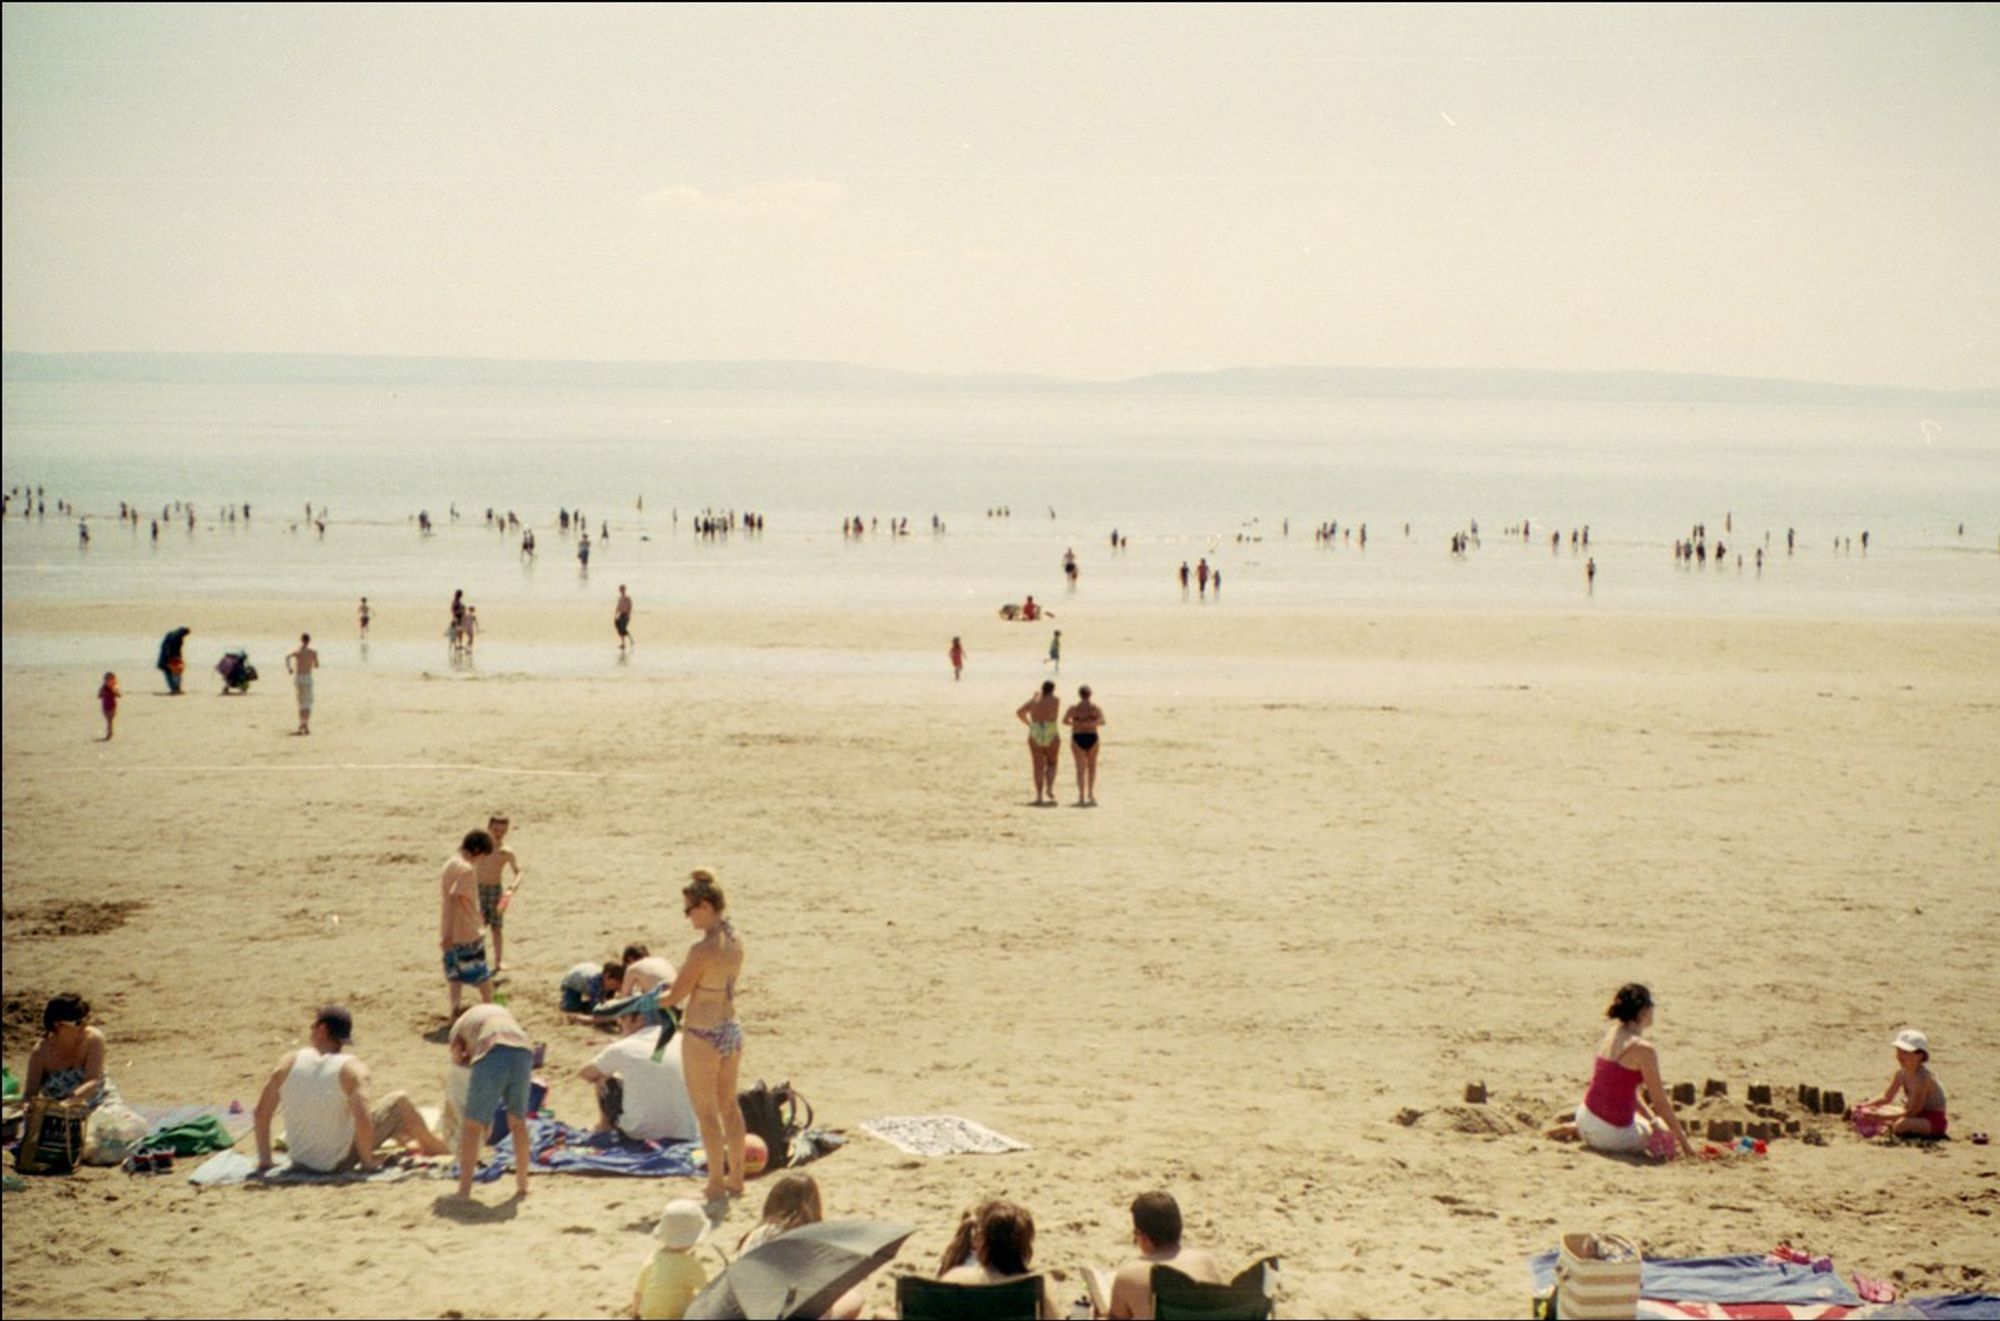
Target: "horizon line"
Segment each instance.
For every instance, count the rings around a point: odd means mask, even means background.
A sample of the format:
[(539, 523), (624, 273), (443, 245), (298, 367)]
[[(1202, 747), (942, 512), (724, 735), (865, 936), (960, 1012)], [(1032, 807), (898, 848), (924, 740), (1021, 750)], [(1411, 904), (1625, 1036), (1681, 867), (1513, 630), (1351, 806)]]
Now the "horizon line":
[(881, 366), (835, 359), (786, 357), (722, 358), (562, 357), (336, 352), (300, 350), (27, 350), (10, 347), (0, 350), (0, 365), (7, 380), (26, 379), (15, 370), (36, 362), (73, 366), (179, 362), (220, 366), (230, 363), (368, 366), (451, 366), (480, 369), (527, 368), (584, 371), (757, 371), (835, 372), (860, 377), (896, 378), (909, 384), (1042, 386), (1048, 388), (1103, 390), (1174, 384), (1279, 383), (1288, 376), (1295, 387), (1311, 376), (1347, 378), (1350, 385), (1369, 379), (1456, 379), (1466, 385), (1476, 378), (1506, 379), (1520, 384), (1561, 379), (1737, 387), (1773, 387), (1850, 394), (1893, 395), (2000, 402), (2000, 382), (1985, 386), (1949, 387), (1841, 381), (1654, 368), (1554, 368), (1503, 366), (1368, 365), (1301, 362), (1156, 369), (1110, 377), (1064, 376), (1046, 372), (1002, 369), (934, 370)]

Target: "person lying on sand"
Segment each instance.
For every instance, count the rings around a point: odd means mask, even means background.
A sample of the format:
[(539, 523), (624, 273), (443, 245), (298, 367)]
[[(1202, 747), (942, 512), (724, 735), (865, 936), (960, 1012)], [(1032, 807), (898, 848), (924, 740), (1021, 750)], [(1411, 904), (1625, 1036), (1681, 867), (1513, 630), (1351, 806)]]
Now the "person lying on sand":
[(285, 1110), (287, 1150), (294, 1166), (327, 1174), (356, 1168), (369, 1172), (381, 1167), (377, 1148), (390, 1141), (413, 1147), (423, 1155), (445, 1155), (449, 1148), (430, 1129), (404, 1091), (393, 1091), (372, 1105), (368, 1093), (369, 1073), (365, 1065), (345, 1049), (353, 1038), (353, 1019), (345, 1008), (332, 1004), (319, 1010), (310, 1028), (310, 1045), (285, 1054), (268, 1079), (254, 1111), (259, 1173), (273, 1168), (272, 1121), (281, 1107)]

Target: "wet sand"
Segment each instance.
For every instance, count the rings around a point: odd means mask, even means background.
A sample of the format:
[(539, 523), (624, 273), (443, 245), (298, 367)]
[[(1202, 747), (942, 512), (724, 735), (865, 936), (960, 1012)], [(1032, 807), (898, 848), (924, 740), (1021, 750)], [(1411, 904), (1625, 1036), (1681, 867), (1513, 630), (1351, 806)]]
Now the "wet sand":
[[(530, 875), (508, 926), (513, 1007), (548, 1050), (556, 1113), (585, 1122), (590, 1094), (573, 1076), (601, 1041), (555, 1012), (561, 971), (638, 939), (676, 954), (690, 939), (676, 900), (688, 868), (716, 869), (750, 953), (741, 994), (749, 1078), (790, 1079), (852, 1143), (814, 1167), (830, 1213), (919, 1224), (897, 1267), (930, 1269), (962, 1204), (1000, 1194), (1029, 1206), (1061, 1299), (1128, 1250), (1130, 1197), (1164, 1185), (1224, 1261), (1285, 1257), (1285, 1315), (1520, 1315), (1528, 1258), (1569, 1230), (1619, 1230), (1668, 1255), (1764, 1250), (1783, 1237), (1924, 1293), (1996, 1286), (2000, 1158), (1961, 1139), (1927, 1149), (1780, 1140), (1764, 1160), (1639, 1168), (1544, 1141), (1530, 1131), (1580, 1095), (1610, 992), (1628, 978), (1652, 984), (1669, 1078), (1880, 1091), (1903, 1023), (1929, 1032), (1958, 1133), (2000, 1127), (2000, 985), (1990, 927), (2000, 892), (2000, 623), (1269, 611), (1238, 605), (1064, 611), (1064, 700), (1089, 681), (1108, 716), (1096, 810), (1034, 810), (1018, 705), (1042, 677), (1048, 630), (968, 612), (660, 614), (640, 600), (640, 660), (620, 670), (606, 607), (489, 619), (477, 670), (357, 662), (348, 608), (8, 605), (6, 641), (143, 637), (191, 623), (191, 697), (166, 701), (144, 657), (8, 667), (3, 688), (7, 1056), (18, 1072), (29, 1045), (12, 1004), (74, 987), (98, 1004), (116, 1079), (129, 1099), (250, 1102), (322, 1000), (348, 1002), (378, 1086), (441, 1094), (435, 878), (459, 835), (504, 808)], [(96, 1169), (7, 1197), (3, 1302), (11, 1315), (609, 1315), (628, 1301), (660, 1203), (694, 1184), (539, 1177), (529, 1200), (466, 1215), (435, 1204), (448, 1184), (210, 1192)], [(870, 1115), (963, 1114), (1034, 1146), (1022, 1155), (916, 1160), (853, 1130)], [(298, 738), (281, 656), (309, 628), (325, 656), (311, 738)], [(250, 698), (220, 700), (205, 665), (240, 638), (266, 676)], [(437, 638), (443, 616), (379, 613), (376, 656)], [(103, 744), (93, 695), (104, 668), (118, 668), (127, 693), (116, 742)], [(602, 670), (538, 675), (536, 655), (602, 643)], [(719, 1238), (731, 1250), (762, 1199), (755, 1184)], [(956, 633), (969, 651), (966, 681), (953, 685), (945, 651)], [(871, 1306), (893, 1310), (889, 1273), (871, 1283)]]

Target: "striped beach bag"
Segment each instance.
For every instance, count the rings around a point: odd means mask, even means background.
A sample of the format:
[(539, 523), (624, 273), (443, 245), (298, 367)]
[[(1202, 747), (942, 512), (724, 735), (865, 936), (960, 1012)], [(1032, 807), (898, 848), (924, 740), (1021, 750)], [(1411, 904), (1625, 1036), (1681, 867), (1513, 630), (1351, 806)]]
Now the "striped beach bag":
[(1568, 1234), (1563, 1237), (1556, 1267), (1555, 1315), (1567, 1321), (1628, 1321), (1636, 1316), (1641, 1286), (1641, 1262), (1639, 1250), (1629, 1239), (1610, 1235)]

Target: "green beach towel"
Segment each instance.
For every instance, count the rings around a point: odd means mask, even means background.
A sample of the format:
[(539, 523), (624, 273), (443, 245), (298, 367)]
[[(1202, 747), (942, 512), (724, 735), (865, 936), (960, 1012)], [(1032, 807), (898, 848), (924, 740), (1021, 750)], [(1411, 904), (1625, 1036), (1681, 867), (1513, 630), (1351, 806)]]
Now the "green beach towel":
[(232, 1148), (237, 1140), (216, 1116), (203, 1115), (186, 1121), (156, 1129), (146, 1136), (143, 1146), (146, 1151), (170, 1150), (181, 1156), (201, 1155)]

